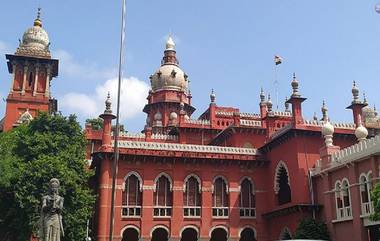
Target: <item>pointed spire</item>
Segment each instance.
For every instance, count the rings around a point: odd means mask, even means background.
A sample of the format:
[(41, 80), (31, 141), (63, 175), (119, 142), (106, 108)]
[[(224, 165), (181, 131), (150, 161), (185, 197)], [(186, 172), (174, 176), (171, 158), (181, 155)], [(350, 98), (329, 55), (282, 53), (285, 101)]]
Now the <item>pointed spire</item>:
[(273, 104), (272, 103), (270, 94), (268, 94), (267, 108), (268, 112), (272, 112), (272, 108)]
[(42, 22), (40, 18), (41, 16), (41, 9), (40, 7), (38, 8), (37, 17), (34, 21), (34, 26), (37, 26), (42, 27)]
[(363, 90), (363, 104), (368, 104), (365, 92)]
[(328, 109), (326, 105), (324, 99), (322, 105), (321, 109), (322, 115), (323, 116), (322, 120), (324, 121), (328, 121)]
[(261, 86), (260, 97), (260, 103), (264, 103), (265, 101), (265, 94), (262, 87)]
[(285, 97), (285, 112), (290, 112), (289, 106), (288, 97)]
[(166, 51), (168, 50), (175, 51), (175, 43), (170, 33), (169, 36), (166, 42)]
[(292, 97), (299, 97), (301, 96), (299, 92), (299, 83), (296, 77), (296, 75), (297, 74), (293, 73), (293, 79), (291, 83), (292, 88), (293, 90)]
[(112, 114), (111, 104), (112, 106), (112, 104), (110, 96), (110, 92), (108, 92), (106, 101), (105, 102), (106, 110), (105, 108), (104, 114)]
[(215, 96), (214, 89), (212, 89), (211, 92), (210, 96), (210, 100), (212, 104), (215, 104), (216, 94)]
[(314, 121), (318, 121), (318, 118), (316, 112), (314, 112), (313, 119)]
[(359, 90), (356, 84), (356, 81), (353, 81), (352, 93), (353, 97), (352, 103), (354, 104), (355, 103), (360, 103), (359, 96)]

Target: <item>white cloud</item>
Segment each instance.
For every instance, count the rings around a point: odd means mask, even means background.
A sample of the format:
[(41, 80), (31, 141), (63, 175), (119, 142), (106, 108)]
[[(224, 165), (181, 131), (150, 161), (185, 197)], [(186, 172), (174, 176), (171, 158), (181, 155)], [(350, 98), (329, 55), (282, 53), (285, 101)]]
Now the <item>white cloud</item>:
[[(109, 91), (110, 93), (113, 105), (112, 107), (114, 114), (116, 111), (117, 89), (118, 78), (112, 78), (97, 86), (93, 95), (74, 92), (66, 94), (60, 100), (60, 104), (64, 110), (86, 118), (92, 118), (97, 116), (104, 111), (105, 106), (104, 102)], [(148, 94), (149, 88), (148, 84), (134, 77), (124, 78), (121, 85), (120, 110), (120, 117), (121, 121), (130, 118), (132, 118), (141, 113), (143, 108), (146, 103), (146, 98)]]
[(103, 68), (99, 67), (96, 63), (80, 63), (74, 59), (74, 57), (68, 52), (64, 50), (55, 50), (52, 54), (54, 58), (59, 59), (60, 63), (60, 73), (65, 76), (78, 78), (85, 79), (103, 79), (112, 78), (116, 73), (116, 69), (111, 69)]

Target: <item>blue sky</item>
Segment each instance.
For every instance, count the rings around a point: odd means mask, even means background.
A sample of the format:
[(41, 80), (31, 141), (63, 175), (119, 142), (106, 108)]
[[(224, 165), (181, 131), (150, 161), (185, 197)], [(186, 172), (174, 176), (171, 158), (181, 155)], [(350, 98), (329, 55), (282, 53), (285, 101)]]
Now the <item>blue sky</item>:
[[(300, 92), (309, 99), (303, 104), (303, 115), (310, 120), (316, 111), (319, 116), (322, 100), (326, 100), (331, 120), (352, 122), (351, 112), (344, 108), (350, 104), (352, 80), (356, 80), (361, 91), (365, 91), (370, 104), (380, 106), (378, 95), (380, 84), (380, 16), (374, 9), (379, 0), (321, 0), (317, 1), (297, 0), (243, 0), (229, 1), (225, 0), (191, 1), (160, 0), (148, 1), (127, 0), (126, 63), (124, 67), (124, 75), (127, 79), (123, 93), (122, 110), (124, 114), (123, 123), (129, 131), (136, 132), (141, 130), (145, 122), (145, 114), (141, 112), (149, 86), (149, 76), (159, 67), (166, 36), (172, 31), (177, 44), (177, 54), (182, 68), (189, 75), (194, 105), (197, 109), (194, 119), (208, 107), (210, 89), (215, 88), (218, 105), (239, 107), (242, 112), (258, 112), (259, 92), (261, 86), (274, 97), (274, 70), (273, 55), (278, 54), (285, 59), (278, 72), (280, 108), (283, 108), (283, 99), (291, 93), (290, 84), (292, 73), (296, 71), (300, 84)], [(77, 0), (54, 1), (42, 0), (13, 0), (3, 2), (0, 11), (1, 32), (0, 39), (0, 54), (13, 53), (25, 29), (32, 25), (38, 5), (42, 7), (42, 20), (50, 38), (53, 57), (60, 58), (60, 75), (52, 83), (53, 94), (58, 100), (63, 114), (76, 113), (80, 120), (97, 116), (103, 108), (103, 99), (108, 89), (114, 88), (118, 58), (121, 1)], [(10, 84), (10, 76), (7, 71), (5, 57), (0, 57), (0, 98), (6, 98)], [(4, 115), (5, 103), (0, 102), (0, 116)]]

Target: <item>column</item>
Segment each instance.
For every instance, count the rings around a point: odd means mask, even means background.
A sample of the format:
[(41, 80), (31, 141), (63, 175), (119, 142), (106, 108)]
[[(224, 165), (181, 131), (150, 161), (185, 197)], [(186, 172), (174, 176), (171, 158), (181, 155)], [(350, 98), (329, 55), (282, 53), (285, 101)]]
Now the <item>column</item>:
[(12, 61), (12, 81), (10, 89), (10, 93), (13, 93), (14, 85), (16, 74), (16, 68), (17, 66), (15, 61)]
[(208, 238), (209, 240), (209, 231), (212, 225), (212, 208), (213, 204), (212, 197), (212, 185), (211, 181), (208, 180), (204, 181), (203, 178), (207, 175), (202, 175), (202, 202), (201, 217), (202, 217), (201, 221), (200, 234), (201, 240), (205, 240), (202, 238)]
[(35, 77), (33, 89), (33, 96), (36, 96), (37, 88), (38, 77), (39, 71), (39, 64), (36, 64), (35, 71)]
[(46, 80), (45, 93), (45, 97), (50, 97), (50, 93), (49, 92), (50, 87), (51, 71), (51, 65), (47, 65), (46, 67), (47, 71)]
[(230, 181), (229, 194), (229, 240), (233, 241), (238, 235), (238, 229), (240, 221), (239, 199), (240, 190), (239, 185), (239, 184), (240, 183)]
[(171, 223), (170, 236), (172, 241), (179, 241), (179, 235), (180, 235), (179, 231), (182, 227), (184, 217), (183, 216), (183, 197), (184, 193), (183, 184), (183, 173), (178, 167), (178, 171), (174, 171), (172, 176), (173, 178), (173, 206)]
[(25, 95), (25, 86), (27, 79), (28, 65), (29, 65), (28, 62), (25, 62), (23, 77), (22, 87), (21, 94), (21, 95)]
[(100, 173), (99, 191), (98, 212), (98, 220), (97, 237), (97, 241), (107, 241), (109, 233), (109, 217), (110, 207), (109, 203), (111, 194), (111, 186), (110, 182), (111, 172), (111, 167), (109, 158), (105, 157), (101, 162)]

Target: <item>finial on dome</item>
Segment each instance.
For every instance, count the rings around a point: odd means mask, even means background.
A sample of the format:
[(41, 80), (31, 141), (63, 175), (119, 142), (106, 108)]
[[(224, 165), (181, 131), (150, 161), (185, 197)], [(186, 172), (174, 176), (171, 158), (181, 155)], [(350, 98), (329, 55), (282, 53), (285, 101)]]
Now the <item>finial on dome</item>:
[(368, 104), (365, 92), (363, 90), (363, 104)]
[(299, 97), (301, 96), (299, 92), (299, 83), (296, 77), (296, 75), (297, 74), (293, 73), (293, 79), (291, 83), (292, 88), (293, 90), (292, 97)]
[(314, 112), (313, 119), (314, 121), (318, 121), (318, 118), (316, 112)]
[(322, 115), (323, 116), (322, 120), (324, 121), (328, 121), (328, 109), (326, 105), (324, 99), (322, 105), (321, 109)]
[(261, 86), (260, 97), (260, 102), (263, 103), (265, 102), (265, 94), (262, 87)]
[(110, 96), (110, 92), (108, 92), (106, 101), (105, 102), (106, 108), (104, 112), (104, 114), (112, 114), (111, 104), (112, 106), (112, 104)]
[(166, 42), (166, 50), (170, 50), (175, 51), (175, 43), (170, 33), (169, 36)]
[(272, 103), (270, 94), (268, 94), (267, 108), (268, 112), (272, 112), (272, 108), (273, 104)]
[(290, 112), (288, 100), (288, 97), (285, 97), (285, 112)]
[(215, 104), (213, 103), (215, 103), (216, 96), (214, 92), (214, 89), (211, 90), (210, 99), (211, 103)]
[(42, 27), (42, 22), (40, 18), (41, 16), (41, 9), (40, 7), (38, 8), (37, 17), (34, 21), (34, 26), (37, 26)]
[(362, 124), (362, 118), (360, 114), (359, 117), (359, 121), (358, 126), (355, 131), (355, 135), (360, 143), (361, 141), (365, 140), (368, 135), (368, 131), (367, 128), (365, 128)]
[(353, 97), (352, 103), (355, 104), (353, 103), (357, 103), (361, 102), (359, 100), (359, 90), (356, 84), (356, 81), (353, 81), (352, 93)]

